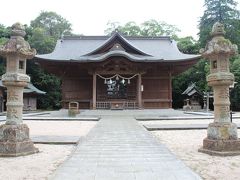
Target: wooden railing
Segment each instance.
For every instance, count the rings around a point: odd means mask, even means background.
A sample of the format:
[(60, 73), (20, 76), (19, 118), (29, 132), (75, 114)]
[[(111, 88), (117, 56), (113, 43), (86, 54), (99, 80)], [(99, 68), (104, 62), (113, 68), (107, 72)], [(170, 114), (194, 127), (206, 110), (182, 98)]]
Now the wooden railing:
[(110, 102), (102, 101), (97, 101), (96, 104), (96, 108), (99, 109), (110, 109), (111, 105)]
[(138, 103), (134, 101), (97, 101), (96, 104), (96, 108), (99, 109), (138, 109)]

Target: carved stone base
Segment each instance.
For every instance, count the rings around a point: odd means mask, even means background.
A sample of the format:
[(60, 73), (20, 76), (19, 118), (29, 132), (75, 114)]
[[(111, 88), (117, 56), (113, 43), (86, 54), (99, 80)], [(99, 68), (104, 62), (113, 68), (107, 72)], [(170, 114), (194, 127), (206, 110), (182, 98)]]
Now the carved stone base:
[(207, 130), (207, 138), (211, 140), (237, 140), (238, 138), (237, 129), (237, 125), (233, 123), (225, 123), (213, 122), (215, 123), (210, 123)]
[(230, 140), (214, 140), (206, 138), (203, 141), (203, 147), (198, 150), (200, 152), (206, 153), (211, 155), (224, 156), (229, 156), (240, 155), (240, 139), (234, 140), (236, 139)]
[(22, 156), (30, 154), (37, 153), (38, 151), (38, 149), (34, 147), (34, 146), (33, 142), (29, 139), (29, 129), (26, 124), (11, 125), (7, 125), (5, 124), (0, 126), (0, 156), (9, 157), (14, 156)]

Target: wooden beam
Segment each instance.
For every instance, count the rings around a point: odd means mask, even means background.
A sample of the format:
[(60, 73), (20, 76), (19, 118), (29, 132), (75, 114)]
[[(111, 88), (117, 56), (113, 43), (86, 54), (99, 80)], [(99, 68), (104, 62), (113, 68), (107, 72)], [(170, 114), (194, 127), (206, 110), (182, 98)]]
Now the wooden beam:
[(169, 103), (172, 101), (169, 99), (143, 99), (143, 102), (150, 102), (148, 103), (155, 102), (165, 102)]
[(93, 77), (93, 89), (91, 90), (93, 90), (92, 94), (93, 92), (92, 97), (93, 98), (92, 101), (93, 102), (92, 105), (93, 107), (91, 108), (96, 109), (96, 78), (97, 80), (96, 75), (94, 72)]
[(168, 99), (170, 99), (171, 101), (169, 103), (169, 108), (172, 108), (172, 76), (171, 69), (169, 72), (169, 81), (168, 92), (169, 90), (168, 95)]
[(169, 76), (158, 76), (160, 77), (153, 76), (149, 77), (151, 76), (147, 77), (142, 77), (143, 80), (160, 80), (169, 79)]
[(142, 78), (141, 74), (138, 75), (137, 84), (137, 95), (138, 105), (140, 109), (144, 108), (142, 106), (142, 93), (141, 88), (142, 82)]
[(140, 73), (140, 74), (144, 74), (146, 72), (140, 71), (142, 72), (138, 71), (117, 71), (113, 70), (115, 71), (95, 71), (96, 74), (105, 75), (113, 75), (117, 74), (124, 75), (132, 75)]

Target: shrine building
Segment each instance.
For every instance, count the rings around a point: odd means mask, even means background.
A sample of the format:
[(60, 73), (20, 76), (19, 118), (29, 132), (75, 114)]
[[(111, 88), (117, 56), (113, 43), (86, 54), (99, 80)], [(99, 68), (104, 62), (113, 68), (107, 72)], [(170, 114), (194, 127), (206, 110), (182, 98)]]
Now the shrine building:
[(62, 108), (68, 108), (69, 102), (79, 102), (79, 108), (94, 109), (135, 109), (150, 108), (155, 109), (168, 108), (172, 108), (172, 77), (186, 70), (195, 64), (201, 57), (200, 55), (190, 55), (181, 53), (178, 48), (176, 42), (169, 37), (164, 36), (160, 37), (139, 37), (125, 36), (115, 31), (111, 36), (66, 36), (57, 41), (56, 47), (52, 53), (48, 54), (36, 55), (35, 60), (45, 69), (50, 73), (54, 74), (60, 78), (62, 82)]

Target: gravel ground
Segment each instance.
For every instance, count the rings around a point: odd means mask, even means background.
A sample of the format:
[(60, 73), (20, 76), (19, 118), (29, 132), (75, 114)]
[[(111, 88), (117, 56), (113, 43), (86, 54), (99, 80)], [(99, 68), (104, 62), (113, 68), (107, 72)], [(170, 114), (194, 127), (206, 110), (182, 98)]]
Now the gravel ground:
[[(198, 150), (202, 145), (202, 141), (206, 136), (207, 133), (206, 130), (180, 130), (176, 131), (152, 131), (153, 135), (154, 135), (164, 144), (178, 157), (188, 166), (197, 173), (204, 179), (209, 180), (239, 180), (240, 172), (240, 156), (227, 157), (223, 157), (211, 156), (203, 153), (199, 153)], [(237, 133), (240, 134), (240, 129)]]
[[(18, 157), (8, 158), (0, 158), (0, 180), (45, 180), (49, 178), (59, 165), (63, 163), (75, 149), (75, 145), (49, 145), (37, 144), (35, 145), (39, 150), (41, 152), (31, 155)], [(29, 126), (30, 130), (30, 135), (46, 135), (53, 136), (51, 135), (72, 136), (77, 136), (82, 137), (86, 135), (89, 131), (97, 122), (78, 122), (73, 121), (69, 122), (65, 121), (59, 121), (55, 122), (51, 121), (24, 121)]]
[(71, 153), (74, 149), (75, 145), (47, 145), (37, 144), (36, 147), (39, 148), (40, 152), (35, 154), (26, 156), (11, 158), (0, 158), (0, 179), (3, 180), (46, 180), (55, 170)]
[(88, 133), (91, 128), (95, 126), (97, 122), (93, 121), (24, 121), (25, 125), (26, 123), (30, 129), (30, 135), (34, 135), (35, 136), (39, 135), (60, 136), (84, 136)]

